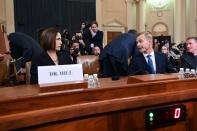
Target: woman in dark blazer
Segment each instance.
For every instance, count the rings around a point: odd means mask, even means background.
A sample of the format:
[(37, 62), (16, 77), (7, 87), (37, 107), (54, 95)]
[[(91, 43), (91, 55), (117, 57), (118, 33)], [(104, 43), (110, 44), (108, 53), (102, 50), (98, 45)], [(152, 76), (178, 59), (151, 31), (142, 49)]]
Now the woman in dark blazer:
[(40, 43), (42, 47), (44, 50), (36, 57), (32, 60), (31, 71), (31, 80), (30, 78), (31, 84), (37, 84), (38, 82), (38, 66), (56, 65), (60, 65), (69, 64), (71, 63), (71, 61), (69, 58), (69, 54), (68, 56), (67, 52), (62, 52), (60, 51), (62, 43), (61, 38), (61, 34), (54, 28), (47, 28), (42, 32), (41, 37)]
[(98, 23), (95, 21), (94, 20), (91, 24), (91, 27), (89, 28), (90, 32), (89, 31), (89, 36), (88, 40), (89, 38), (89, 43), (87, 48), (89, 49), (89, 54), (93, 54), (92, 49), (94, 48), (92, 47), (98, 46), (102, 51), (103, 47), (103, 32), (99, 30), (98, 29)]

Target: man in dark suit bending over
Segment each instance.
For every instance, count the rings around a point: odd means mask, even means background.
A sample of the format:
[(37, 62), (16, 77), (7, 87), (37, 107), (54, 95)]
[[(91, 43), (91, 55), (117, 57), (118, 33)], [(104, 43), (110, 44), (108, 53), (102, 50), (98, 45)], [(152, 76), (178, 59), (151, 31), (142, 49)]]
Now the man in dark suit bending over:
[(101, 73), (103, 76), (104, 77), (112, 77), (112, 79), (118, 79), (120, 75), (121, 76), (127, 76), (128, 68), (128, 66), (130, 62), (130, 58), (139, 53), (139, 51), (137, 47), (136, 46), (136, 38), (137, 32), (134, 30), (130, 30), (126, 33), (124, 33), (120, 35), (115, 38), (109, 43), (105, 47), (101, 53), (99, 58), (101, 67)]
[(28, 35), (24, 33), (20, 32), (14, 32), (10, 34), (9, 34), (8, 38), (10, 42), (9, 43), (10, 45), (11, 55), (15, 60), (16, 58), (16, 68), (18, 73), (23, 73), (25, 70), (25, 63), (32, 60), (33, 58), (34, 57), (42, 52), (42, 48), (40, 46), (38, 42)]
[(137, 40), (136, 38), (137, 43), (137, 47), (139, 48), (140, 53), (132, 58), (131, 63), (129, 66), (129, 75), (133, 75), (148, 74), (165, 73), (173, 73), (177, 71), (170, 65), (166, 55), (162, 53), (158, 52), (154, 52), (153, 47), (153, 37), (151, 33), (146, 31), (147, 32), (142, 32), (137, 35)]

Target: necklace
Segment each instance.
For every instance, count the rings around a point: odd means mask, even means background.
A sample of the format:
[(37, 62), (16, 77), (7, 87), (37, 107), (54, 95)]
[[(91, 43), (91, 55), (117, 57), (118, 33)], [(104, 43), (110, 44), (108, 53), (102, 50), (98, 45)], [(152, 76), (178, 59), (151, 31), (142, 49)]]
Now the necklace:
[(56, 59), (51, 59), (55, 62), (57, 62), (58, 61), (57, 57)]
[(48, 54), (52, 60), (57, 66), (58, 64), (58, 58), (56, 52), (55, 54), (48, 51), (47, 52)]

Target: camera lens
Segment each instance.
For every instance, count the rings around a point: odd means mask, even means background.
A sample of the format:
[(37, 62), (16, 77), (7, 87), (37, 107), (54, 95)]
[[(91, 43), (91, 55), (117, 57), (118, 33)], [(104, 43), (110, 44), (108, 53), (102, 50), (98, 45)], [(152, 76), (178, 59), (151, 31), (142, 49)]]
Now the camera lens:
[(82, 37), (77, 35), (76, 34), (75, 39), (78, 40), (82, 39)]
[(73, 54), (77, 55), (79, 53), (79, 49), (78, 48), (74, 48), (73, 50)]

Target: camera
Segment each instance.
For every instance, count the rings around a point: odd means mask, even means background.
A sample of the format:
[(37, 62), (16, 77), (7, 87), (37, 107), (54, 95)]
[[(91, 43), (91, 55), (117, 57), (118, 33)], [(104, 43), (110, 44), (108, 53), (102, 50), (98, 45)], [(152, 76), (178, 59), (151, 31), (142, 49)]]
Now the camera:
[(80, 36), (76, 35), (75, 38), (77, 40), (81, 40), (82, 38), (82, 36)]
[(179, 43), (181, 44), (177, 45), (177, 48), (181, 51), (185, 51), (186, 49), (186, 43)]
[(74, 56), (78, 56), (79, 50), (79, 48), (73, 48), (72, 56), (73, 55)]

